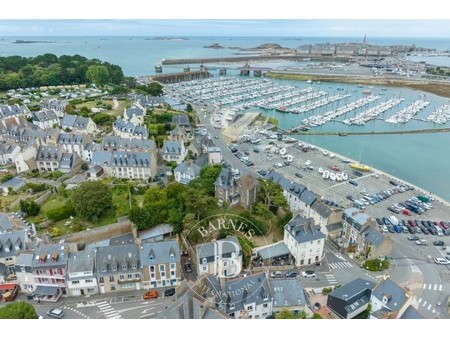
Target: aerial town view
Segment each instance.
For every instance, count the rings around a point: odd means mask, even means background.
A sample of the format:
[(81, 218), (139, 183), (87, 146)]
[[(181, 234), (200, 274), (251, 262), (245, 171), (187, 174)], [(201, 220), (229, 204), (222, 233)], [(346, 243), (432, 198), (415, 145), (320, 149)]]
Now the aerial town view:
[[(0, 319), (450, 319), (450, 20), (436, 22), (436, 36), (406, 34), (410, 26), (433, 25), (432, 21), (401, 23), (403, 32), (384, 34), (381, 28), (393, 22), (346, 22), (357, 27), (352, 34), (341, 36), (327, 30), (332, 22), (308, 22), (318, 33), (306, 28), (302, 20), (288, 20), (281, 24), (286, 33), (247, 35), (240, 21), (171, 22), (167, 27), (153, 20), (83, 20), (50, 22), (35, 20), (0, 20)], [(254, 21), (251, 29), (270, 29), (270, 23)], [(105, 25), (122, 27), (119, 35), (104, 30)]]

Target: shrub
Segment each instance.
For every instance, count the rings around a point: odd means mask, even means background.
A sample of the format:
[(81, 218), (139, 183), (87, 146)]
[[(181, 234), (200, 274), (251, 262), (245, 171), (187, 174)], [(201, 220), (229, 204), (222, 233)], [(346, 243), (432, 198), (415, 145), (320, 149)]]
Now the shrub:
[(46, 216), (50, 219), (56, 222), (61, 220), (66, 219), (75, 214), (75, 211), (71, 203), (68, 203), (60, 207), (47, 211)]
[(370, 271), (382, 271), (389, 268), (390, 264), (391, 263), (387, 260), (374, 259), (372, 260), (368, 260), (363, 263), (363, 268)]
[(26, 199), (28, 200), (21, 200), (20, 203), (20, 210), (25, 213), (29, 216), (35, 216), (39, 214), (40, 209), (40, 205), (37, 204), (37, 203), (30, 199)]

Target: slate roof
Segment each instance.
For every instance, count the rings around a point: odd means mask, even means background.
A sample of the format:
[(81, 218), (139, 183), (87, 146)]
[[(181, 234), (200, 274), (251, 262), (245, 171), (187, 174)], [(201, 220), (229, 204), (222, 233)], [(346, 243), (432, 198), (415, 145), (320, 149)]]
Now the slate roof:
[(181, 148), (181, 143), (177, 141), (166, 140), (164, 143), (163, 148), (164, 154), (167, 155), (181, 155), (182, 147)]
[(59, 147), (57, 146), (40, 146), (38, 149), (36, 157), (36, 161), (54, 161), (59, 162), (62, 156), (62, 152), (61, 152)]
[(134, 106), (131, 107), (125, 110), (125, 114), (129, 120), (130, 119), (134, 116), (133, 115), (138, 117), (143, 116), (144, 116), (144, 110), (141, 109), (141, 108)]
[(41, 244), (35, 251), (32, 265), (33, 269), (49, 268), (54, 267), (65, 267), (67, 263), (69, 245), (65, 244)]
[(123, 138), (117, 136), (113, 136), (112, 135), (103, 137), (102, 143), (101, 145), (104, 151), (109, 149), (111, 150), (115, 149), (116, 150), (143, 150), (141, 149), (150, 150), (155, 147), (155, 143), (150, 139)]
[(91, 165), (93, 166), (97, 165), (102, 166), (106, 165), (112, 167), (142, 167), (149, 168), (151, 165), (151, 158), (150, 153), (146, 152), (137, 152), (115, 151), (94, 151), (92, 155)]
[(184, 114), (176, 114), (172, 116), (172, 121), (174, 124), (186, 127), (190, 127), (190, 123), (189, 120), (188, 115)]
[(356, 296), (364, 290), (368, 289), (372, 290), (375, 287), (376, 283), (366, 280), (362, 278), (358, 278), (345, 284), (331, 292), (330, 295), (345, 300), (350, 299)]
[[(95, 274), (98, 276), (134, 272), (138, 272), (140, 269), (139, 252), (138, 247), (134, 244), (128, 244), (126, 245), (98, 247), (97, 250), (95, 260)], [(122, 268), (126, 266), (126, 270)], [(135, 269), (132, 269), (134, 265)]]
[(323, 218), (326, 219), (333, 213), (333, 209), (328, 206), (321, 201), (316, 201), (311, 208), (318, 214)]
[(0, 233), (8, 231), (12, 229), (13, 229), (14, 225), (11, 221), (10, 217), (6, 214), (0, 212)]
[(141, 243), (140, 258), (142, 266), (146, 266), (158, 264), (173, 263), (180, 263), (180, 254), (178, 242), (174, 240), (168, 240), (170, 241), (149, 242)]
[(32, 112), (32, 121), (41, 122), (45, 122), (54, 120), (58, 120), (58, 116), (56, 114), (53, 110), (48, 110), (44, 111)]
[(326, 237), (320, 230), (320, 226), (315, 226), (313, 218), (305, 218), (298, 214), (285, 225), (285, 230), (299, 243), (303, 243), (307, 242), (322, 239)]
[(365, 239), (367, 241), (371, 243), (375, 246), (378, 247), (383, 243), (385, 236), (377, 229), (371, 226), (368, 226), (367, 228), (363, 230), (362, 235)]
[(79, 129), (85, 129), (87, 126), (89, 122), (90, 118), (86, 118), (81, 116), (76, 115), (72, 115), (66, 114), (61, 121), (61, 127), (63, 128), (70, 127), (68, 128)]
[(303, 287), (301, 283), (298, 279), (270, 279), (269, 282), (270, 288), (270, 292), (272, 296), (273, 300), (273, 307), (284, 307), (305, 306), (308, 304)]
[(364, 213), (362, 213), (356, 208), (351, 207), (353, 208), (348, 208), (344, 210), (343, 216), (343, 220), (347, 221), (351, 226), (360, 232), (360, 231), (364, 229), (365, 225), (370, 221), (370, 216)]
[(388, 300), (387, 304), (382, 303), (384, 307), (391, 311), (396, 311), (400, 310), (405, 303), (409, 297), (405, 290), (397, 284), (388, 278), (388, 279), (380, 281), (378, 285), (374, 288), (372, 293), (372, 297), (375, 297), (381, 301), (383, 301), (383, 296), (387, 296)]
[(227, 189), (235, 185), (235, 181), (231, 172), (232, 171), (227, 168), (222, 168), (220, 173), (215, 182), (215, 186), (219, 188), (226, 189)]
[(258, 255), (264, 260), (281, 256), (289, 254), (290, 252), (286, 245), (283, 241), (281, 241), (275, 244), (257, 251)]
[(64, 110), (68, 103), (67, 101), (58, 100), (54, 99), (47, 99), (43, 101), (43, 107), (49, 109)]
[(148, 131), (146, 127), (144, 126), (139, 126), (121, 119), (116, 119), (113, 124), (113, 127), (123, 133), (127, 133), (132, 135), (134, 136), (138, 136), (142, 138), (148, 138)]
[(211, 286), (211, 291), (215, 294), (218, 299), (219, 309), (227, 314), (243, 310), (247, 304), (255, 303), (257, 306), (270, 301), (270, 292), (267, 275), (264, 272), (244, 277), (232, 279), (225, 282), (225, 286), (224, 290), (221, 290), (220, 281), (217, 277), (211, 275), (207, 275), (206, 278)]
[[(15, 256), (21, 251), (25, 250), (26, 245), (25, 241), (27, 237), (26, 230), (19, 230), (15, 231), (0, 233), (0, 258), (7, 257)], [(9, 251), (6, 250), (9, 248)]]
[[(215, 241), (218, 242), (222, 242), (221, 246), (222, 252), (222, 258), (228, 258), (232, 257), (232, 254), (235, 253), (237, 257), (242, 255), (242, 249), (240, 245), (239, 241), (236, 236), (233, 236), (228, 238)], [(208, 262), (214, 261), (215, 257), (215, 248), (217, 244), (214, 242), (210, 242), (208, 243), (200, 244), (196, 246), (196, 250), (197, 258), (200, 262), (204, 258), (206, 258)], [(239, 248), (239, 252), (240, 253), (236, 254), (236, 249), (235, 245)], [(234, 245), (229, 243), (230, 241), (236, 243)]]
[(94, 272), (95, 251), (91, 249), (92, 250), (87, 250), (70, 253), (68, 260), (68, 266), (67, 271), (68, 273), (85, 272)]
[(184, 162), (183, 162), (174, 169), (175, 174), (177, 172), (190, 176), (192, 178), (198, 177), (200, 174), (201, 168), (194, 163)]
[(58, 137), (57, 142), (59, 144), (83, 144), (83, 140), (85, 139), (85, 136), (83, 135), (68, 133), (60, 133)]
[(316, 194), (306, 189), (305, 189), (301, 195), (300, 196), (300, 200), (305, 203), (305, 204), (310, 206), (315, 202), (317, 198)]
[[(277, 172), (273, 171), (269, 171), (264, 178), (272, 180), (275, 183), (280, 184), (283, 189), (284, 190), (290, 194), (301, 198), (302, 193), (306, 190), (305, 186), (296, 182), (290, 181)], [(307, 195), (305, 195), (304, 199), (306, 199)], [(308, 200), (310, 198), (309, 194), (308, 196)]]
[(20, 105), (16, 104), (17, 105), (6, 105), (0, 106), (0, 118), (4, 118), (25, 114), (25, 115), (30, 114), (28, 107), (24, 105)]
[(16, 191), (25, 185), (26, 185), (26, 181), (16, 177), (13, 177), (13, 178), (5, 182), (0, 185), (2, 187), (8, 188), (10, 187), (14, 190)]
[(425, 319), (425, 317), (416, 309), (412, 306), (410, 305), (405, 311), (400, 318), (401, 319)]
[(141, 240), (142, 242), (149, 241), (154, 238), (163, 235), (165, 235), (173, 233), (174, 229), (172, 225), (168, 224), (162, 224), (151, 228), (147, 230), (139, 231), (138, 236)]

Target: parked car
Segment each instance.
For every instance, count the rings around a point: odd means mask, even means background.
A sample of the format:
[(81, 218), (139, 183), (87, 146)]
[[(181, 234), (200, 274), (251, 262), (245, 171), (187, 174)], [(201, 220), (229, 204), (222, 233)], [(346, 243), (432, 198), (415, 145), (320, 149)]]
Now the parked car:
[(383, 225), (384, 224), (382, 220), (383, 219), (377, 218), (376, 219), (376, 220), (379, 225)]
[(446, 265), (450, 264), (450, 261), (444, 258), (438, 257), (440, 258), (435, 258), (435, 263), (438, 264), (442, 265)]
[(286, 273), (286, 277), (297, 277), (298, 275), (299, 274), (295, 271), (290, 271)]
[(273, 278), (281, 278), (283, 275), (281, 271), (273, 271), (270, 273), (270, 277)]
[(147, 300), (150, 299), (154, 299), (158, 298), (158, 292), (156, 291), (151, 291), (144, 293), (143, 298), (143, 299)]
[(420, 239), (415, 242), (417, 245), (427, 245), (427, 240), (423, 239)]
[(165, 297), (169, 297), (175, 295), (175, 290), (174, 288), (170, 288), (170, 289), (165, 290), (164, 295)]
[(62, 309), (58, 308), (52, 308), (47, 311), (47, 315), (54, 318), (61, 319), (63, 316), (64, 318), (64, 313)]
[(407, 239), (411, 241), (415, 241), (420, 239), (419, 238), (417, 235), (411, 235), (410, 237), (409, 235)]
[(308, 270), (304, 271), (302, 271), (302, 277), (307, 278), (314, 278), (316, 277), (316, 273), (315, 275), (314, 271)]
[(302, 178), (302, 175), (299, 173), (295, 173), (295, 176), (299, 178)]
[(438, 246), (443, 246), (445, 245), (444, 241), (440, 240), (437, 240), (433, 242), (433, 245)]

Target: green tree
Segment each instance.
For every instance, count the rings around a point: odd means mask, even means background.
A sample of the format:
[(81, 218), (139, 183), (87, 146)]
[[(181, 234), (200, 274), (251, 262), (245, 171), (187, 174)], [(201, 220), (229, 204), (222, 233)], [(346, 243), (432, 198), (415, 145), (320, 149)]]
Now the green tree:
[(89, 169), (89, 165), (85, 162), (83, 164), (82, 162), (81, 169), (81, 170), (85, 171)]
[(275, 319), (305, 319), (306, 317), (306, 313), (302, 311), (303, 312), (297, 313), (293, 313), (295, 312), (285, 309), (284, 309), (279, 312), (279, 313), (275, 315)]
[(259, 194), (260, 198), (269, 208), (276, 207), (286, 207), (288, 204), (286, 199), (283, 193), (282, 187), (278, 184), (277, 184), (270, 180), (266, 180), (259, 178), (258, 180), (260, 184), (260, 190)]
[(316, 313), (314, 313), (312, 317), (312, 319), (323, 319), (323, 318), (320, 314)]
[(79, 187), (74, 190), (71, 197), (72, 203), (77, 215), (82, 218), (87, 220), (94, 221), (98, 220), (106, 211), (112, 207), (112, 194), (110, 188), (98, 181), (94, 181), (92, 182), (84, 182), (79, 185)]
[(207, 165), (202, 168), (199, 177), (193, 180), (189, 184), (189, 186), (198, 189), (202, 190), (210, 196), (215, 196), (215, 182), (220, 173), (222, 169), (222, 165)]
[(40, 209), (40, 205), (37, 204), (37, 203), (30, 199), (26, 199), (28, 200), (20, 200), (20, 210), (25, 213), (29, 216), (35, 216), (39, 214)]
[(101, 65), (92, 65), (90, 66), (89, 66), (86, 72), (86, 78), (90, 84), (91, 83), (96, 84), (96, 85), (101, 86), (105, 84), (109, 81), (109, 75), (108, 70), (105, 66)]
[(186, 107), (186, 112), (188, 112), (188, 113), (193, 111), (193, 108), (191, 104), (189, 102)]
[(33, 305), (27, 302), (19, 301), (20, 302), (15, 302), (8, 305), (0, 308), (0, 319), (35, 319), (39, 318)]
[(208, 211), (213, 206), (217, 206), (217, 199), (207, 194), (202, 190), (192, 186), (189, 186), (186, 190), (184, 194), (184, 201), (186, 208), (195, 214), (197, 220), (200, 220), (201, 217), (206, 215)]

